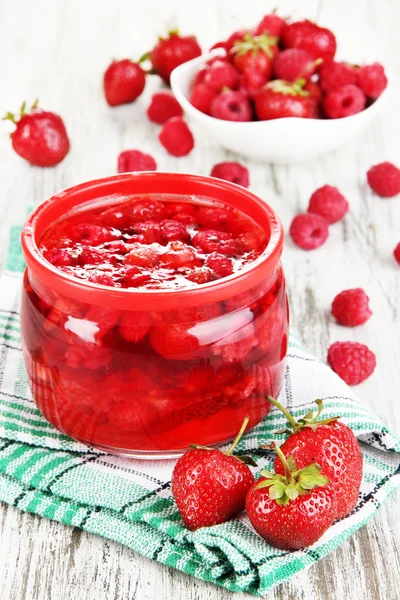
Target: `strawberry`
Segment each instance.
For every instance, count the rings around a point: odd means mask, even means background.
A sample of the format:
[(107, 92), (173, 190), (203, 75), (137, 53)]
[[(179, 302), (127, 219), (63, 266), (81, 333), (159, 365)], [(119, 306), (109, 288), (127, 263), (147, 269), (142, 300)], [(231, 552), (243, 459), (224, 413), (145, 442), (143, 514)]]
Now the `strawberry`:
[(320, 61), (316, 60), (305, 50), (294, 48), (284, 50), (278, 54), (274, 61), (273, 66), (274, 74), (275, 78), (287, 81), (294, 82), (300, 78), (303, 78), (309, 80), (314, 73)]
[(249, 33), (245, 33), (243, 39), (236, 41), (230, 51), (233, 58), (233, 63), (238, 70), (242, 73), (250, 69), (254, 69), (263, 74), (269, 80), (272, 70), (272, 65), (274, 57), (278, 54), (277, 38), (269, 36), (265, 34), (258, 36), (253, 36)]
[(257, 26), (255, 30), (255, 35), (269, 34), (267, 35), (273, 36), (280, 37), (286, 24), (286, 20), (274, 13), (265, 15)]
[(16, 125), (15, 131), (10, 135), (12, 142), (12, 146), (15, 152), (31, 164), (36, 166), (47, 167), (54, 166), (60, 163), (68, 153), (70, 148), (70, 144), (66, 129), (61, 117), (52, 112), (42, 110), (38, 108), (38, 101), (35, 101), (31, 108), (30, 112), (26, 113), (26, 106), (25, 101), (22, 105), (18, 116), (12, 113), (7, 113), (3, 120), (9, 120)]
[(103, 86), (106, 100), (109, 106), (115, 106), (135, 101), (143, 92), (145, 85), (145, 73), (139, 64), (135, 63), (129, 59), (125, 59), (117, 61), (113, 61), (104, 73)]
[(304, 90), (304, 81), (300, 80), (293, 84), (280, 80), (275, 80), (270, 82), (255, 95), (255, 106), (257, 117), (261, 120), (267, 120), (279, 118), (290, 117), (311, 118), (313, 110), (313, 106), (308, 92)]
[[(257, 533), (273, 546), (283, 550), (298, 550), (311, 545), (318, 540), (334, 521), (336, 507), (335, 496), (328, 479), (321, 472), (320, 466), (315, 463), (310, 463), (305, 467), (298, 469), (295, 460), (290, 456), (287, 460), (279, 447), (275, 445), (276, 456), (274, 474), (265, 470), (261, 471), (262, 478), (254, 483), (247, 493), (246, 504), (246, 511), (251, 522)], [(279, 474), (276, 468), (278, 462), (280, 466)]]
[(247, 491), (254, 482), (254, 476), (247, 465), (257, 466), (251, 457), (233, 457), (232, 453), (248, 425), (249, 417), (246, 417), (238, 434), (227, 452), (200, 446), (194, 446), (177, 461), (172, 476), (172, 491), (182, 519), (187, 527), (191, 530), (222, 523), (234, 517), (244, 509)]
[(151, 52), (146, 54), (141, 58), (141, 62), (145, 60), (150, 59), (154, 71), (169, 85), (170, 76), (173, 70), (180, 65), (201, 55), (201, 49), (195, 36), (180, 36), (177, 29), (168, 32), (168, 37), (164, 38), (160, 37), (158, 42)]
[[(338, 421), (339, 416), (318, 421), (318, 419), (322, 411), (322, 400), (315, 400), (319, 410), (314, 418), (312, 410), (296, 422), (292, 415), (275, 399), (268, 397), (269, 401), (282, 411), (287, 418), (292, 430), (286, 430), (291, 434), (281, 447), (282, 452), (286, 457), (292, 456), (297, 465), (301, 469), (313, 462), (319, 463), (322, 473), (328, 477), (336, 498), (336, 511), (335, 518), (343, 518), (353, 510), (357, 503), (361, 483), (363, 462), (361, 450), (357, 439), (351, 429), (346, 425)], [(275, 469), (277, 473), (283, 473), (282, 463), (276, 460)]]
[(282, 32), (282, 40), (285, 48), (299, 48), (307, 51), (316, 59), (320, 58), (324, 60), (328, 60), (333, 59), (336, 52), (336, 39), (334, 34), (327, 28), (323, 28), (308, 20), (292, 23), (285, 26)]

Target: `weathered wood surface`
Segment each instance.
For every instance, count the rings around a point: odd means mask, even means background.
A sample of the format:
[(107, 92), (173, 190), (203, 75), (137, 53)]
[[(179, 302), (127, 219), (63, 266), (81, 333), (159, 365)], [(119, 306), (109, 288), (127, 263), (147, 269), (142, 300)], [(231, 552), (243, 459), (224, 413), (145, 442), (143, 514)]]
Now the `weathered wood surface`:
[[(1, 70), (0, 111), (15, 110), (23, 100), (32, 101), (38, 95), (43, 105), (60, 113), (65, 119), (72, 141), (72, 152), (58, 168), (45, 170), (30, 167), (11, 152), (6, 133), (0, 136), (0, 266), (4, 259), (9, 227), (25, 218), (27, 207), (68, 186), (115, 172), (117, 153), (132, 146), (155, 154), (160, 169), (208, 174), (213, 164), (230, 155), (196, 130), (196, 148), (190, 156), (178, 160), (168, 156), (156, 142), (157, 127), (149, 124), (143, 114), (151, 92), (158, 84), (154, 81), (148, 84), (146, 94), (135, 105), (109, 110), (101, 96), (101, 75), (111, 57), (140, 56), (167, 27), (179, 26), (183, 32), (197, 32), (204, 47), (237, 27), (254, 22), (278, 3), (281, 14), (318, 18), (337, 32), (342, 57), (356, 61), (368, 56), (384, 59), (395, 76), (400, 74), (399, 14), (397, 0), (311, 0), (307, 2), (283, 1), (204, 0), (200, 3), (171, 0), (120, 0), (115, 2), (104, 0), (34, 0), (0, 0), (0, 42)], [(290, 167), (247, 163), (251, 170), (251, 187), (278, 209), (286, 227), (295, 213), (305, 209), (310, 193), (324, 182), (339, 186), (351, 203), (351, 211), (343, 222), (331, 228), (330, 239), (320, 251), (307, 254), (286, 243), (284, 262), (290, 287), (292, 320), (304, 343), (323, 360), (329, 343), (337, 339), (355, 339), (369, 344), (377, 354), (378, 367), (373, 377), (358, 388), (360, 397), (385, 419), (391, 428), (400, 434), (399, 386), (400, 382), (399, 358), (400, 273), (390, 254), (400, 238), (400, 199), (381, 200), (371, 194), (364, 181), (367, 167), (384, 159), (400, 163), (400, 125), (395, 91), (383, 112), (373, 124), (345, 147), (309, 164)], [(0, 513), (0, 599), (5, 600), (171, 600), (229, 599), (233, 595), (143, 558), (122, 546), (2, 505)], [(364, 600), (399, 600), (400, 545), (399, 494), (394, 495), (368, 525), (307, 573), (272, 591), (269, 599)], [(350, 331), (335, 325), (329, 315), (329, 304), (336, 292), (354, 286), (363, 286), (370, 295), (374, 316), (367, 325)]]

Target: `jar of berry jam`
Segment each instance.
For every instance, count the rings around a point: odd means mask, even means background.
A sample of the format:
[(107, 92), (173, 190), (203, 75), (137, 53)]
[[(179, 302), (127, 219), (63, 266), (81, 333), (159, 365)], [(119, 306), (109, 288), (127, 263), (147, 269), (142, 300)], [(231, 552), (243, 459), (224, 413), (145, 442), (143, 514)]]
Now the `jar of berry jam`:
[(64, 433), (84, 443), (117, 454), (149, 458), (178, 455), (191, 444), (213, 445), (228, 441), (235, 436), (247, 414), (252, 428), (271, 408), (266, 396), (278, 394), (282, 384), (288, 332), (288, 309), (284, 277), (280, 261), (283, 239), (282, 226), (273, 210), (248, 190), (221, 180), (191, 175), (152, 172), (119, 175), (79, 185), (53, 196), (34, 211), (23, 228), (22, 243), (27, 264), (24, 279), (21, 314), (24, 356), (35, 403), (48, 421)]

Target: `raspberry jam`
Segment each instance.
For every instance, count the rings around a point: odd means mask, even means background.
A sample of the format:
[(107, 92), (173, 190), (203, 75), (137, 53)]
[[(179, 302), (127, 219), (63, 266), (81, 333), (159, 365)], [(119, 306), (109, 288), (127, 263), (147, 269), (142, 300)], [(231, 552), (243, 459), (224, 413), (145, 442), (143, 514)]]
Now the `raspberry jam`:
[(253, 427), (269, 412), (268, 394), (277, 395), (282, 384), (287, 343), (288, 312), (284, 275), (279, 261), (282, 248), (282, 229), (274, 212), (249, 191), (221, 180), (178, 174), (142, 173), (122, 175), (77, 186), (50, 199), (34, 211), (23, 229), (22, 242), (27, 264), (24, 280), (21, 314), (24, 356), (34, 399), (46, 419), (61, 431), (82, 442), (115, 453), (148, 458), (178, 455), (192, 443), (211, 445), (227, 441), (235, 435), (247, 414)]

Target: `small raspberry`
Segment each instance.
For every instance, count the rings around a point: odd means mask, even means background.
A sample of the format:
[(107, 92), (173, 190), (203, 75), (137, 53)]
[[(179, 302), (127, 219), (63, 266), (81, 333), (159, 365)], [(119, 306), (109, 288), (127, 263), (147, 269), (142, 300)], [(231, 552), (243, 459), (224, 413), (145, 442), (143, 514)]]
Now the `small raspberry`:
[(378, 98), (386, 88), (388, 81), (383, 66), (378, 63), (373, 63), (373, 64), (360, 67), (358, 71), (358, 86), (363, 90), (367, 97), (374, 99)]
[(66, 248), (53, 248), (43, 252), (43, 256), (47, 261), (56, 266), (71, 266), (76, 264), (79, 257), (79, 255), (75, 255), (70, 249)]
[(393, 252), (395, 259), (400, 266), (400, 241), (396, 246)]
[(241, 92), (228, 90), (220, 93), (213, 101), (211, 105), (211, 116), (223, 120), (242, 122), (250, 121), (252, 117), (252, 111), (249, 99)]
[(384, 162), (370, 168), (367, 174), (367, 179), (370, 186), (376, 194), (382, 197), (393, 197), (400, 193), (400, 169), (393, 164), (388, 162)]
[(328, 350), (328, 355), (327, 359), (330, 366), (348, 385), (356, 385), (362, 382), (366, 379), (374, 372), (376, 365), (376, 356), (366, 345), (355, 342), (336, 342), (331, 345)]
[(211, 172), (211, 176), (221, 179), (226, 180), (244, 187), (249, 187), (249, 172), (247, 168), (237, 162), (223, 162), (217, 164), (213, 167)]
[(199, 224), (207, 229), (220, 229), (224, 230), (228, 225), (232, 218), (232, 214), (228, 211), (222, 208), (214, 207), (204, 207), (199, 208), (197, 212), (197, 219)]
[(169, 119), (173, 117), (178, 117), (183, 115), (183, 111), (179, 103), (171, 93), (162, 91), (163, 92), (158, 92), (153, 95), (147, 111), (147, 115), (152, 122), (159, 124), (164, 124)]
[(366, 102), (366, 97), (364, 93), (361, 89), (354, 85), (349, 84), (333, 90), (329, 91), (326, 95), (323, 101), (323, 108), (327, 117), (333, 119), (347, 117), (359, 113), (365, 108)]
[(202, 267), (198, 267), (193, 269), (189, 269), (183, 273), (185, 278), (195, 283), (200, 284), (208, 283), (213, 279), (211, 270), (204, 266)]
[(237, 253), (237, 243), (232, 234), (226, 232), (214, 230), (205, 230), (197, 233), (192, 239), (193, 246), (205, 253), (219, 252), (220, 254), (233, 255)]
[(252, 68), (244, 71), (240, 76), (239, 89), (244, 95), (248, 95), (252, 98), (267, 82), (267, 78), (265, 74), (261, 72), (254, 68)]
[(316, 69), (316, 62), (312, 56), (307, 51), (296, 48), (293, 48), (284, 50), (278, 54), (274, 61), (273, 66), (275, 77), (277, 79), (293, 82), (300, 78), (309, 79)]
[(215, 252), (206, 257), (205, 265), (211, 269), (214, 273), (220, 277), (230, 276), (233, 272), (233, 263), (231, 259)]
[(166, 150), (172, 155), (178, 157), (184, 156), (190, 153), (194, 146), (194, 138), (186, 122), (180, 117), (173, 117), (165, 123), (159, 135), (159, 140)]
[(328, 221), (319, 215), (311, 213), (306, 213), (295, 216), (291, 224), (289, 232), (292, 239), (296, 245), (305, 250), (315, 249), (321, 246), (326, 240), (329, 234), (328, 225)]
[(71, 236), (75, 240), (83, 245), (98, 245), (115, 239), (120, 235), (118, 231), (114, 230), (110, 227), (104, 227), (90, 223), (81, 223), (71, 228)]
[(353, 327), (363, 324), (369, 319), (372, 314), (372, 312), (369, 307), (369, 298), (363, 289), (359, 288), (344, 290), (335, 297), (332, 303), (331, 309), (331, 313), (340, 325)]
[(160, 222), (161, 234), (162, 240), (166, 243), (177, 240), (184, 241), (189, 241), (190, 236), (184, 224), (178, 221), (174, 220), (164, 220)]
[(118, 162), (117, 169), (118, 173), (122, 173), (138, 171), (153, 171), (157, 169), (156, 161), (151, 155), (143, 153), (138, 150), (127, 150), (120, 153), (118, 157)]
[(230, 63), (219, 58), (210, 65), (205, 75), (204, 82), (208, 87), (216, 92), (219, 92), (226, 87), (234, 90), (239, 84), (239, 77), (240, 75), (237, 69)]
[(146, 244), (161, 243), (161, 237), (160, 224), (154, 221), (145, 221), (143, 222), (138, 222), (134, 224), (134, 232), (141, 235), (141, 241)]
[(317, 214), (325, 218), (330, 225), (342, 219), (349, 209), (349, 203), (336, 187), (325, 185), (315, 191), (312, 195), (309, 202), (308, 211), (310, 213)]
[(205, 84), (198, 84), (192, 87), (189, 97), (189, 101), (195, 108), (204, 113), (209, 115), (211, 110), (211, 105), (217, 94)]
[(353, 85), (357, 85), (357, 71), (352, 65), (342, 62), (328, 61), (324, 61), (319, 69), (319, 82), (323, 91), (326, 92), (342, 87), (349, 84)]

